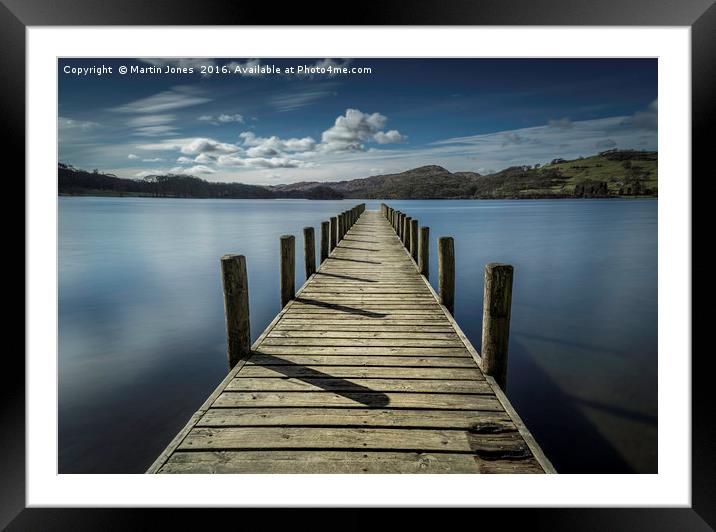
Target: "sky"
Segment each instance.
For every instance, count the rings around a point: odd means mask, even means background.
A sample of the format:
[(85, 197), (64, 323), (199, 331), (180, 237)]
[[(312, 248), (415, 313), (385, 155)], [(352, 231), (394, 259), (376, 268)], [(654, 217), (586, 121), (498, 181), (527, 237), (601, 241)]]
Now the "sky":
[(271, 185), (304, 181), (335, 181), (403, 171), (423, 165), (440, 165), (451, 171), (473, 171), (485, 174), (516, 165), (544, 164), (555, 158), (574, 158), (613, 148), (657, 150), (657, 59), (304, 59), (244, 58), (102, 59), (58, 59), (58, 124), (59, 162), (131, 178), (168, 173), (193, 175), (206, 180)]

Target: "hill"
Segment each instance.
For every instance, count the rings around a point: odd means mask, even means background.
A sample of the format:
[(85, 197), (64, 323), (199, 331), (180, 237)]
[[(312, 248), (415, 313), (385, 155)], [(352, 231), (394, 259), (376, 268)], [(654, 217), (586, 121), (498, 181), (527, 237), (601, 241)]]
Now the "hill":
[(58, 167), (58, 190), (61, 195), (120, 196), (195, 198), (267, 199), (286, 198), (327, 199), (342, 199), (342, 194), (327, 186), (315, 184), (300, 191), (278, 191), (268, 187), (238, 183), (229, 183), (211, 182), (192, 176), (171, 174), (150, 176), (140, 179), (132, 179), (120, 178), (114, 175), (101, 173), (96, 170), (90, 172), (60, 163)]
[(479, 198), (537, 198), (562, 197), (658, 196), (658, 152), (626, 150), (609, 150), (594, 156), (572, 160), (555, 159), (548, 165), (523, 166), (511, 167), (480, 179), (474, 197)]
[[(373, 199), (429, 199), (462, 198), (470, 197), (474, 194), (480, 174), (473, 172), (462, 172), (452, 173), (440, 166), (429, 165), (394, 174), (378, 175), (365, 178), (326, 183), (322, 183), (350, 198)], [(303, 190), (307, 187), (314, 187), (319, 183), (313, 182), (302, 182), (289, 185), (280, 185), (273, 188), (278, 190), (287, 191)]]
[(334, 182), (307, 181), (283, 185), (265, 186), (236, 183), (209, 182), (196, 177), (183, 175), (160, 175), (137, 179), (126, 179), (96, 171), (88, 172), (61, 163), (58, 167), (59, 193), (68, 195), (100, 195), (199, 198), (286, 198), (331, 199), (353, 198), (368, 199), (497, 199), (658, 196), (658, 152), (623, 150), (608, 150), (593, 156), (571, 160), (555, 159), (546, 165), (515, 166), (487, 175), (471, 172), (450, 172), (443, 167), (432, 165), (420, 167), (402, 172)]

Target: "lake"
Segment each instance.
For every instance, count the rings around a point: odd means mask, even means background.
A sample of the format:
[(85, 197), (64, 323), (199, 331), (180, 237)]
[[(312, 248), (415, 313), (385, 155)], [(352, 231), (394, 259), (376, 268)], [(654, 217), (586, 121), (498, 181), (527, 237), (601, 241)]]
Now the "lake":
[[(143, 473), (227, 373), (225, 331), (219, 257), (226, 253), (244, 253), (248, 266), (252, 334), (255, 339), (279, 311), (279, 235), (296, 235), (296, 287), (303, 283), (302, 227), (312, 225), (320, 236), (320, 222), (362, 201), (226, 200), (60, 197), (59, 206), (59, 473)], [(657, 473), (657, 200), (594, 200), (440, 200), (387, 202), (431, 228), (431, 284), (437, 286), (437, 236), (455, 237), (456, 273), (455, 317), (476, 348), (480, 350), (484, 264), (505, 261), (515, 267), (507, 395), (556, 468), (561, 473)], [(378, 210), (380, 201), (366, 201), (368, 209)]]

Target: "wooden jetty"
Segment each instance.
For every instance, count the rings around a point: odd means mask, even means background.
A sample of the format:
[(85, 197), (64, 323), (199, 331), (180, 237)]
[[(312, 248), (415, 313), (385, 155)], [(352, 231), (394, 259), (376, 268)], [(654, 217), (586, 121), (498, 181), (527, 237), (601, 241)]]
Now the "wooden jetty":
[(384, 204), (379, 211), (366, 211), (363, 203), (321, 224), (320, 264), (316, 267), (313, 228), (304, 230), (307, 282), (294, 294), (294, 236), (281, 238), (281, 294), (283, 309), (254, 343), (250, 344), (246, 263), (243, 256), (233, 255), (222, 257), (230, 372), (147, 471), (151, 473), (555, 473), (553, 467), (504, 394), (512, 269), (505, 265), (487, 265), (483, 342), (490, 359), (481, 358), (452, 317), (454, 296), (454, 258), (452, 238), (441, 238), (439, 248), (439, 296), (427, 281), (429, 228), (419, 228), (418, 222)]

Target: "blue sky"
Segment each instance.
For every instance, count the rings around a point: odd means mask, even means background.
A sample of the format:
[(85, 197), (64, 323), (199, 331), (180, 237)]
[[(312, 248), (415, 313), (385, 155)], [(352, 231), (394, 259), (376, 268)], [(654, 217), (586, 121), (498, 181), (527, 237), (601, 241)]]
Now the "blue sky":
[[(475, 171), (486, 173), (514, 165), (543, 163), (557, 157), (574, 158), (614, 147), (657, 150), (657, 59), (230, 59), (59, 59), (59, 161), (87, 169), (97, 169), (125, 177), (140, 177), (155, 173), (184, 173), (215, 181), (273, 184), (310, 180), (331, 181), (400, 171), (428, 164), (438, 164), (452, 171)], [(103, 65), (112, 69), (112, 73), (81, 75), (82, 70)], [(142, 68), (144, 73), (119, 74), (119, 66)], [(312, 73), (298, 72), (299, 65), (321, 69)], [(256, 72), (266, 67), (279, 68), (281, 72)], [(202, 66), (224, 71), (202, 73)], [(348, 73), (331, 72), (337, 67)], [(368, 68), (370, 73), (351, 71)]]

